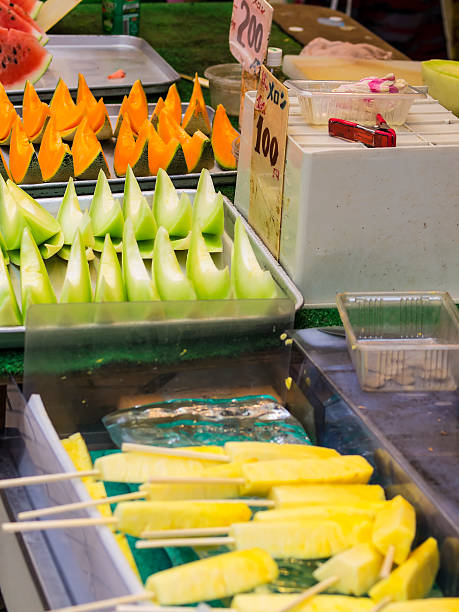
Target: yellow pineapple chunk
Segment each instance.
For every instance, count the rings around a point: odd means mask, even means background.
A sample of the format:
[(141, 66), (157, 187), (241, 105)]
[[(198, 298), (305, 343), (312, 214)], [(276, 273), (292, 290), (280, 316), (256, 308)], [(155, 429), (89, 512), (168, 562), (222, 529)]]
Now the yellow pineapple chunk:
[(383, 557), (373, 545), (369, 543), (363, 543), (357, 545), (334, 556), (323, 564), (313, 572), (314, 578), (319, 582), (335, 575), (340, 579), (328, 589), (331, 592), (360, 596), (364, 594), (377, 582), (380, 569), (383, 561)]
[(120, 533), (115, 533), (114, 536), (117, 543), (122, 553), (126, 559), (129, 565), (140, 582), (141, 578), (131, 550), (127, 540), (124, 534)]
[[(318, 595), (294, 607), (294, 612), (368, 612), (374, 607), (374, 603), (368, 598), (360, 598), (335, 595)], [(231, 609), (237, 612), (277, 612), (284, 609), (287, 605), (291, 605), (294, 600), (298, 598), (299, 594), (287, 595), (289, 594), (241, 594), (234, 597), (231, 604)]]
[(386, 578), (377, 583), (370, 589), (369, 594), (372, 599), (379, 601), (387, 596), (396, 601), (401, 601), (422, 598), (430, 592), (439, 568), (439, 555), (437, 543), (434, 538), (429, 538), (411, 553), (409, 557)]
[(226, 442), (224, 449), (232, 461), (239, 461), (287, 459), (326, 458), (339, 456), (339, 453), (333, 449), (303, 444), (279, 444), (267, 442), (247, 441)]
[[(101, 499), (106, 497), (106, 491), (103, 482), (99, 481), (90, 481), (84, 483), (89, 494), (92, 499)], [(112, 515), (110, 504), (106, 503), (97, 506), (97, 508), (103, 517), (111, 517)]]
[(414, 507), (401, 496), (399, 495), (387, 502), (377, 515), (376, 514), (372, 539), (374, 544), (383, 555), (386, 555), (391, 545), (395, 546), (394, 561), (398, 566), (408, 557), (415, 534), (416, 526), (416, 519)]
[(304, 459), (300, 460), (292, 459), (253, 462), (242, 464), (242, 470), (243, 476), (246, 480), (246, 484), (241, 488), (242, 494), (261, 495), (266, 495), (273, 486), (284, 484), (317, 484), (321, 483), (362, 484), (367, 483), (373, 472), (373, 468), (363, 457), (356, 455), (333, 457), (327, 459)]
[[(240, 496), (240, 486), (236, 484), (202, 484), (190, 483), (166, 484), (144, 483), (140, 488), (148, 492), (148, 499), (152, 501), (157, 500), (206, 499), (225, 499), (236, 498)], [(215, 465), (213, 467), (207, 468), (200, 474), (202, 477), (241, 478), (242, 476), (241, 467), (242, 463), (238, 462), (231, 462), (231, 463)]]
[(236, 548), (240, 550), (258, 546), (264, 549), (275, 558), (282, 558), (317, 559), (326, 558), (338, 553), (360, 542), (369, 541), (371, 535), (372, 523), (360, 517), (342, 517), (340, 521), (314, 519), (301, 521), (279, 522), (261, 522), (235, 523), (230, 528), (229, 533), (235, 540)]
[(97, 458), (93, 467), (100, 472), (102, 480), (107, 481), (137, 483), (142, 483), (151, 478), (169, 476), (201, 476), (204, 468), (216, 465), (211, 461), (201, 460), (137, 452), (126, 452), (107, 455)]
[(369, 520), (373, 520), (377, 512), (385, 502), (375, 502), (372, 504), (370, 503), (366, 506), (349, 506), (333, 504), (334, 505), (306, 505), (278, 510), (259, 511), (254, 516), (254, 521), (261, 521), (265, 522), (298, 520), (322, 518), (321, 519), (339, 520), (343, 517), (349, 516), (353, 516), (365, 518)]
[(278, 577), (278, 568), (275, 562), (266, 551), (259, 548), (227, 553), (200, 560), (159, 572), (150, 576), (145, 585), (148, 590), (152, 592), (156, 601), (162, 605), (178, 605), (212, 600), (230, 596), (270, 582)]
[(333, 484), (309, 485), (305, 485), (286, 485), (273, 487), (269, 494), (269, 498), (275, 502), (277, 508), (282, 508), (293, 507), (305, 504), (331, 504), (354, 505), (385, 501), (384, 489), (378, 485), (346, 484)]
[(459, 612), (459, 598), (427, 598), (429, 599), (415, 600), (404, 602), (399, 602), (391, 604), (384, 608), (384, 612)]
[(244, 503), (222, 503), (183, 501), (135, 501), (131, 502), (122, 502), (117, 505), (114, 515), (118, 520), (118, 529), (123, 532), (136, 537), (141, 537), (141, 533), (145, 531), (207, 527), (228, 526), (234, 522), (249, 521), (251, 517), (251, 509)]
[[(78, 432), (68, 437), (61, 440), (62, 445), (69, 455), (75, 467), (79, 471), (85, 471), (92, 470), (93, 468), (92, 462), (85, 442), (80, 432)], [(82, 477), (83, 482), (94, 480), (93, 477)]]
[[(192, 446), (178, 447), (178, 449), (202, 453), (208, 453), (218, 455), (226, 455), (225, 449), (221, 446), (211, 445), (204, 445), (202, 446)], [(216, 462), (211, 462), (214, 464)], [(167, 447), (170, 448), (172, 447)]]

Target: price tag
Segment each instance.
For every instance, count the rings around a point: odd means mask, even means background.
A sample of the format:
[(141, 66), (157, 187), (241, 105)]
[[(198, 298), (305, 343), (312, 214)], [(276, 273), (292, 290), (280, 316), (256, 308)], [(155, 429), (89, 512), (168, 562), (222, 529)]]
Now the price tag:
[(229, 37), (230, 50), (232, 54), (245, 70), (255, 73), (263, 63), (267, 50), (273, 14), (273, 7), (265, 0), (234, 0), (232, 16)]
[(283, 189), (289, 106), (288, 89), (274, 77), (263, 65), (260, 70), (260, 78), (255, 102), (251, 162), (251, 174), (249, 212), (248, 219), (273, 255), (278, 259), (279, 255), (283, 197)]

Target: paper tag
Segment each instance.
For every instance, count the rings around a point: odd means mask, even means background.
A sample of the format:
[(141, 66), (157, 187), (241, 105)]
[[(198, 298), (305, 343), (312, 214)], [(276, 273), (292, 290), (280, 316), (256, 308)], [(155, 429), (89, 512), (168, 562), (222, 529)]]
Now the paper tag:
[(232, 16), (229, 37), (229, 44), (232, 55), (237, 59), (244, 69), (250, 72), (257, 72), (266, 55), (270, 33), (273, 13), (273, 7), (265, 0), (234, 0)]
[(282, 216), (284, 172), (289, 108), (288, 89), (270, 73), (263, 65), (260, 70), (260, 78), (255, 102), (251, 162), (251, 174), (249, 212), (248, 220), (274, 256), (279, 259), (281, 222)]

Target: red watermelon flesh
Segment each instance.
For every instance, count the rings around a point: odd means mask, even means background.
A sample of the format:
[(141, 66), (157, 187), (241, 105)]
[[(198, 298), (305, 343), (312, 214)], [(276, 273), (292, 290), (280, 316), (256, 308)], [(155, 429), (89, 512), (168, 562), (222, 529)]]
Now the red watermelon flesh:
[(44, 35), (45, 33), (44, 31), (32, 17), (26, 12), (24, 10), (21, 6), (9, 0), (0, 0), (0, 4), (15, 11), (18, 15), (24, 19)]
[(42, 34), (35, 26), (31, 24), (18, 14), (14, 8), (6, 7), (3, 2), (0, 2), (0, 27), (8, 29), (14, 29), (29, 33), (39, 40), (42, 38)]
[(28, 14), (34, 19), (36, 17), (43, 3), (39, 0), (15, 0), (11, 3), (20, 7)]
[(11, 29), (7, 29), (0, 27), (0, 80), (6, 88), (13, 88), (17, 89), (22, 88), (27, 80), (33, 83), (40, 79), (48, 67), (52, 57), (40, 44), (35, 37), (30, 34), (17, 30)]

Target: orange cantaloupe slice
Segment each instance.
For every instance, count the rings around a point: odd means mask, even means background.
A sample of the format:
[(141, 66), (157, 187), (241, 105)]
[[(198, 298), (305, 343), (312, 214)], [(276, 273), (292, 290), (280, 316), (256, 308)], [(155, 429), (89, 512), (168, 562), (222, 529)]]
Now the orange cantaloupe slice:
[(148, 157), (148, 147), (150, 138), (154, 128), (151, 122), (147, 119), (145, 119), (139, 130), (138, 138), (137, 138), (130, 162), (131, 169), (136, 177), (150, 176), (149, 162)]
[(165, 107), (165, 103), (162, 97), (160, 97), (157, 102), (151, 116), (150, 120), (154, 127), (157, 129), (159, 117), (159, 115), (163, 108)]
[(44, 182), (66, 181), (74, 175), (73, 158), (69, 145), (63, 142), (62, 138), (57, 128), (55, 116), (51, 116), (43, 136), (38, 155), (38, 159), (40, 166)]
[(6, 181), (9, 177), (10, 179), (12, 178), (6, 161), (0, 149), (0, 174), (3, 178)]
[(209, 137), (199, 130), (197, 130), (189, 140), (184, 144), (182, 144), (189, 173), (200, 173), (203, 168), (205, 168), (209, 170), (213, 168), (215, 162), (213, 150)]
[(127, 96), (124, 96), (121, 104), (119, 112), (117, 118), (113, 135), (114, 135), (115, 138), (118, 138), (121, 127), (125, 113), (127, 116), (127, 103), (128, 105), (127, 99), (128, 101)]
[(166, 139), (176, 138), (181, 144), (185, 157), (188, 173), (195, 172), (199, 172), (204, 168), (211, 169), (214, 165), (214, 157), (211, 143), (208, 137), (199, 130), (191, 137), (174, 119), (166, 108), (161, 112), (159, 120), (160, 136), (164, 135)]
[(146, 95), (140, 80), (137, 80), (132, 86), (127, 99), (127, 110), (131, 123), (131, 127), (135, 135), (139, 133), (141, 125), (142, 125), (145, 119), (148, 119), (148, 105)]
[(76, 104), (73, 100), (66, 84), (62, 79), (59, 80), (49, 106), (51, 115), (55, 120), (55, 128), (64, 140), (73, 140), (74, 135), (79, 124), (82, 120), (85, 114), (86, 106), (84, 103)]
[(186, 161), (182, 147), (180, 143), (176, 138), (171, 138), (166, 144), (152, 125), (148, 146), (148, 157), (149, 167), (151, 175), (156, 176), (160, 167), (169, 174), (174, 175), (187, 173), (187, 168)]
[(211, 140), (215, 158), (218, 164), (222, 169), (229, 170), (235, 170), (237, 166), (237, 162), (232, 151), (232, 142), (241, 135), (232, 126), (227, 116), (226, 111), (222, 104), (218, 104), (213, 121)]
[(72, 151), (75, 177), (82, 180), (90, 180), (97, 179), (100, 170), (102, 169), (108, 178), (110, 175), (108, 165), (100, 143), (90, 126), (88, 119), (85, 117), (78, 127), (73, 142)]
[(182, 127), (191, 135), (199, 130), (207, 136), (211, 136), (211, 125), (198, 77), (197, 73), (195, 73), (193, 91), (186, 111), (182, 121)]
[(0, 144), (7, 145), (10, 143), (11, 134), (13, 127), (18, 116), (13, 104), (9, 99), (4, 88), (3, 84), (0, 83), (0, 115), (1, 119), (0, 126)]
[(89, 125), (99, 140), (103, 140), (110, 139), (113, 135), (111, 124), (106, 107), (102, 97), (97, 101), (87, 84), (83, 75), (79, 73), (78, 78), (77, 105), (85, 105), (86, 109), (85, 114), (88, 120)]
[(129, 116), (126, 112), (123, 116), (121, 124), (116, 142), (114, 154), (114, 168), (116, 176), (121, 177), (125, 176), (127, 170), (127, 166), (129, 165), (135, 150), (135, 139), (131, 127)]
[(23, 97), (22, 119), (24, 130), (29, 140), (33, 143), (40, 144), (50, 116), (50, 111), (48, 105), (41, 101), (33, 85), (28, 81), (26, 81)]
[(26, 183), (30, 184), (43, 182), (42, 175), (37, 155), (33, 146), (28, 139), (24, 130), (20, 119), (17, 116), (11, 132), (11, 137), (9, 153), (9, 165), (12, 178), (17, 184)]
[(175, 83), (170, 86), (166, 97), (164, 102), (165, 108), (167, 108), (170, 113), (177, 123), (181, 123), (182, 112), (181, 105), (181, 100)]

